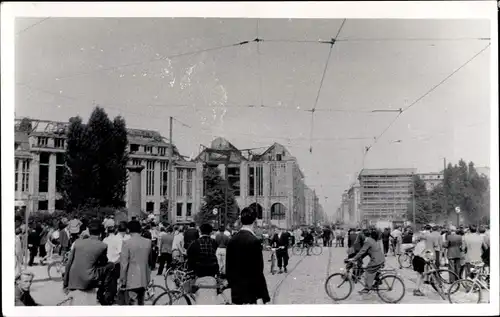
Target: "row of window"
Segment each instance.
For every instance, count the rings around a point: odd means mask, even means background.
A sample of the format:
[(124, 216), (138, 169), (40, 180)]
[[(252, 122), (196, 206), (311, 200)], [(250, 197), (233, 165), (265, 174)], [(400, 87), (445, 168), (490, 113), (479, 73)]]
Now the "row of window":
[[(176, 216), (178, 217), (182, 217), (182, 215), (183, 207), (184, 203), (180, 202), (176, 204)], [(186, 203), (186, 217), (191, 217), (192, 215), (192, 203)], [(146, 205), (146, 211), (149, 212), (153, 212), (155, 207), (155, 203), (153, 202), (147, 202)]]
[[(48, 200), (42, 200), (38, 201), (38, 210), (41, 211), (48, 211)], [(55, 210), (65, 210), (64, 200), (60, 199), (59, 200), (55, 200)]]
[[(186, 182), (187, 189), (186, 190), (186, 196), (190, 199), (193, 195), (193, 179), (194, 169), (185, 169), (177, 168), (176, 181), (177, 181), (176, 188), (176, 193), (177, 197), (183, 197), (184, 191), (184, 182)], [(155, 161), (151, 160), (146, 160), (146, 196), (155, 196)], [(160, 162), (160, 196), (168, 196), (168, 162)], [(141, 165), (141, 160), (136, 159), (132, 160), (132, 165)], [(186, 180), (184, 177), (184, 173), (186, 173)]]
[[(143, 148), (143, 152), (146, 154), (153, 154), (157, 154), (161, 156), (166, 156), (168, 152), (167, 151), (167, 147), (157, 147), (157, 152), (155, 153), (154, 150), (155, 147), (146, 145), (144, 145)], [(136, 144), (130, 144), (130, 153), (140, 152), (140, 145)]]
[(26, 159), (22, 160), (16, 159), (15, 162), (15, 191), (28, 192), (29, 190), (30, 167), (30, 161)]
[[(39, 186), (39, 192), (44, 193), (48, 192), (49, 186), (49, 165), (51, 153), (45, 152), (40, 152), (39, 173), (39, 178), (38, 182)], [(56, 159), (56, 187), (62, 180), (64, 172), (64, 153), (55, 153)]]
[[(37, 146), (40, 147), (47, 147), (49, 143), (49, 137), (37, 137)], [(63, 138), (54, 138), (54, 148), (57, 148), (64, 149), (65, 145), (65, 139)]]

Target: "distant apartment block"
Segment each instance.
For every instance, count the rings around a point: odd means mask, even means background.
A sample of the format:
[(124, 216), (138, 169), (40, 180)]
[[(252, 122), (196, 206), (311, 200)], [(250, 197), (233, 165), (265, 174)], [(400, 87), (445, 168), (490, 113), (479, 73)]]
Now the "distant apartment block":
[(427, 190), (430, 191), (434, 189), (435, 187), (443, 182), (443, 175), (442, 171), (441, 173), (431, 172), (433, 173), (417, 173), (420, 178), (425, 184)]
[(398, 222), (405, 221), (407, 212), (408, 205), (411, 201), (413, 186), (413, 176), (416, 172), (416, 169), (365, 169), (360, 172), (359, 179), (361, 194), (361, 207), (363, 215), (363, 220), (372, 223), (378, 221), (394, 221)]

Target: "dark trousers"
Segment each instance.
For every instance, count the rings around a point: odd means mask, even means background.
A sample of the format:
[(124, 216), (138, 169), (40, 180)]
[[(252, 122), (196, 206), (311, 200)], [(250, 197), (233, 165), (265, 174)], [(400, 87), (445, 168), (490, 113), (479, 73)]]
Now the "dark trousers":
[(39, 254), (40, 258), (42, 258), (43, 259), (46, 255), (47, 257), (47, 253), (45, 248), (45, 244), (43, 244), (39, 246)]
[[(459, 257), (454, 259), (449, 259), (449, 267), (450, 271), (451, 271), (457, 274), (459, 277), (460, 279), (461, 270), (461, 266)], [(454, 280), (454, 277), (452, 277), (452, 280)]]
[(161, 253), (159, 258), (159, 262), (158, 275), (161, 275), (166, 261), (166, 269), (168, 270), (172, 262), (172, 253), (168, 253), (164, 252), (166, 253)]
[(35, 258), (38, 252), (38, 246), (34, 246), (29, 248), (29, 261), (28, 265), (31, 266), (33, 265), (34, 261)]
[(340, 240), (340, 246), (343, 247), (344, 247), (344, 240), (343, 236)]
[[(120, 263), (110, 263), (109, 265), (110, 275), (109, 279), (107, 281), (108, 285), (104, 285), (105, 301), (106, 305), (112, 305), (116, 302), (116, 298), (118, 291), (118, 280), (120, 277)], [(120, 305), (124, 305), (124, 300), (122, 304)]]
[(280, 249), (276, 251), (278, 268), (281, 269), (282, 267), (286, 269), (288, 265), (289, 256), (288, 255), (288, 250), (284, 249)]
[(384, 255), (388, 255), (387, 254), (389, 250), (389, 240), (382, 240)]
[[(113, 292), (113, 286), (115, 290), (116, 288), (117, 280), (115, 271), (116, 267), (114, 263), (107, 263), (105, 266), (99, 267), (95, 270), (95, 278), (98, 286), (97, 295), (98, 300), (101, 305), (112, 305), (115, 301), (114, 295), (117, 291)], [(118, 277), (120, 272), (118, 268)]]
[(323, 238), (323, 245), (324, 247), (328, 247), (329, 241), (330, 238), (326, 236), (324, 237)]
[(437, 268), (440, 268), (441, 265), (440, 260), (440, 253), (442, 252), (438, 251), (435, 251), (435, 263)]
[(143, 288), (131, 289), (127, 290), (127, 305), (138, 305), (143, 306), (144, 304), (145, 292), (145, 288), (141, 287)]

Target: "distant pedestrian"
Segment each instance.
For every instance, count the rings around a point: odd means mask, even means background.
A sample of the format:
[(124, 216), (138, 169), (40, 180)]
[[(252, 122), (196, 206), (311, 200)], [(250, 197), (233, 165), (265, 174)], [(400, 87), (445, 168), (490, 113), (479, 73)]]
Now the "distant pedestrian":
[(218, 261), (219, 268), (221, 273), (225, 275), (226, 271), (226, 252), (227, 246), (230, 240), (230, 237), (226, 236), (223, 231), (223, 229), (221, 229), (219, 233), (216, 235), (215, 240), (217, 244), (216, 256)]
[(189, 228), (184, 232), (184, 248), (187, 250), (191, 244), (193, 242), (199, 238), (200, 237), (198, 229), (196, 229), (196, 225), (193, 221), (189, 224)]

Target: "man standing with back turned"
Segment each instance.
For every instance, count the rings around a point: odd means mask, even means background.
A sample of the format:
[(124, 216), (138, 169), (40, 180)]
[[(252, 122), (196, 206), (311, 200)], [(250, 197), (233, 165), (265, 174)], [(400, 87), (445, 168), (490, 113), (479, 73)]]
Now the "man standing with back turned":
[(150, 281), (151, 272), (151, 268), (154, 265), (151, 244), (151, 240), (141, 237), (141, 224), (137, 221), (130, 221), (128, 225), (130, 233), (130, 238), (123, 242), (120, 265), (121, 272), (119, 285), (126, 290), (127, 294), (128, 305), (144, 305), (144, 299), (145, 291)]
[(242, 226), (238, 233), (233, 236), (227, 245), (226, 264), (226, 273), (229, 286), (231, 290), (232, 303), (237, 305), (250, 304), (264, 304), (270, 301), (270, 299), (264, 274), (264, 264), (262, 250), (262, 246), (259, 240), (255, 235), (253, 230), (257, 217), (256, 211), (249, 208), (244, 208), (241, 212), (241, 220)]

